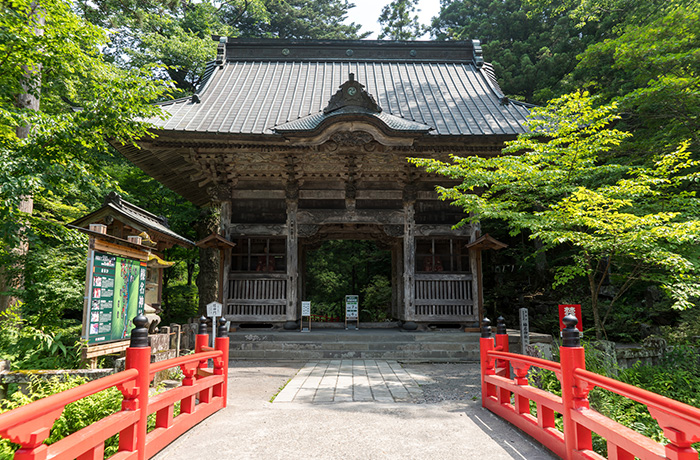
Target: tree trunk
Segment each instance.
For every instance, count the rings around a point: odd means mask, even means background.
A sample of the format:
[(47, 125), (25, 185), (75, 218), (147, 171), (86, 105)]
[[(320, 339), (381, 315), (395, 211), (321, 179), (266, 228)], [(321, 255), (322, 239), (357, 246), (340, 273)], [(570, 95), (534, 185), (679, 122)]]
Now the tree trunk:
[(187, 286), (191, 286), (193, 282), (194, 272), (195, 268), (195, 264), (193, 260), (189, 259), (188, 259), (186, 263), (187, 273)]
[[(219, 249), (215, 248), (199, 248), (199, 272), (196, 281), (198, 287), (199, 299), (198, 313), (206, 315), (206, 305), (218, 299), (219, 261)], [(201, 210), (199, 218), (195, 225), (198, 241), (214, 233), (218, 233), (220, 216), (217, 208), (206, 207)]]
[[(39, 96), (41, 84), (40, 74), (42, 68), (37, 65), (33, 67), (25, 66), (24, 69), (27, 79), (23, 86), (27, 93), (17, 95), (15, 103), (18, 108), (38, 111), (40, 106)], [(12, 250), (19, 262), (14, 271), (19, 275), (13, 279), (7, 270), (0, 269), (0, 292), (5, 292), (10, 289), (21, 289), (24, 284), (24, 269), (22, 259), (28, 252), (29, 244), (26, 239), (22, 238), (19, 246)], [(36, 36), (42, 36), (45, 19), (39, 8), (33, 3), (34, 12), (35, 32)], [(31, 215), (33, 211), (33, 196), (22, 196), (18, 211)], [(0, 313), (16, 303), (17, 299), (11, 295), (0, 295)], [(16, 127), (16, 134), (18, 138), (23, 139), (28, 138), (31, 132), (32, 126), (27, 124)]]
[[(590, 260), (587, 260), (588, 266), (588, 277), (589, 285), (591, 296), (591, 305), (594, 318), (594, 322), (596, 337), (597, 340), (603, 340), (603, 326), (600, 317), (598, 302), (598, 291), (597, 284), (595, 278), (595, 272), (592, 268)], [(581, 319), (579, 317), (579, 322)]]

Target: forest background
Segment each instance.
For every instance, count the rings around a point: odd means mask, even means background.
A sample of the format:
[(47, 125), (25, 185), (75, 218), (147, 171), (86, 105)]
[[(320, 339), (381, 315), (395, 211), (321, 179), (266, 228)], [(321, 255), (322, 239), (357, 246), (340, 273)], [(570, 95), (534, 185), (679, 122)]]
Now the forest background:
[[(533, 329), (551, 333), (557, 329), (556, 303), (582, 303), (588, 332), (615, 340), (638, 341), (654, 333), (686, 341), (700, 335), (700, 315), (695, 307), (698, 297), (698, 241), (697, 162), (700, 126), (700, 20), (697, 2), (684, 0), (441, 0), (440, 12), (429, 25), (418, 23), (414, 0), (394, 0), (382, 10), (380, 38), (410, 40), (427, 32), (435, 40), (479, 39), (507, 97), (545, 107), (547, 141), (525, 137), (511, 146), (513, 153), (549, 145), (538, 157), (518, 155), (520, 164), (469, 164), (456, 159), (453, 165), (421, 165), (464, 180), (464, 188), (442, 191), (464, 208), (481, 210), (482, 230), (510, 244), (507, 250), (487, 255), (485, 311), (515, 324), (518, 307), (530, 307)], [(206, 62), (214, 57), (216, 44), (210, 36), (330, 39), (364, 39), (360, 25), (342, 22), (352, 4), (342, 0), (121, 1), (107, 0), (10, 0), (0, 2), (0, 253), (5, 292), (20, 301), (4, 311), (0, 331), (0, 350), (19, 367), (77, 366), (76, 344), (83, 303), (86, 240), (64, 225), (98, 207), (111, 190), (152, 213), (167, 216), (172, 230), (195, 241), (215, 210), (197, 209), (134, 167), (104, 141), (133, 142), (148, 128), (137, 120), (159, 113), (153, 102), (189, 95), (198, 87)], [(339, 317), (342, 295), (352, 292), (361, 294), (366, 320), (387, 320), (390, 291), (387, 255), (368, 242), (331, 242), (319, 249), (308, 268), (311, 299), (322, 313)], [(181, 322), (197, 314), (198, 251), (173, 248), (164, 256), (177, 264), (164, 272), (163, 323)], [(523, 181), (492, 174), (488, 183), (469, 183), (468, 169), (482, 172), (517, 171), (520, 179), (541, 171), (540, 187), (514, 188)], [(492, 207), (462, 199), (476, 185), (494, 189)], [(562, 114), (582, 121), (565, 131)], [(560, 223), (573, 221), (578, 225), (563, 228)], [(603, 218), (613, 210), (617, 220)], [(580, 129), (591, 124), (595, 133)]]

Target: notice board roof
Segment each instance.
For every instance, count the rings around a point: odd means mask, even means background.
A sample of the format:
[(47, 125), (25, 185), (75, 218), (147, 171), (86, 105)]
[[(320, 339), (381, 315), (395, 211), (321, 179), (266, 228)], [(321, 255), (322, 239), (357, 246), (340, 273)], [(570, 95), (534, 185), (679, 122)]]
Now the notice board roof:
[(157, 216), (123, 199), (117, 192), (112, 192), (105, 197), (104, 206), (89, 214), (70, 223), (73, 226), (86, 228), (92, 223), (96, 223), (110, 218), (119, 220), (141, 231), (147, 232), (152, 239), (162, 241), (168, 247), (174, 244), (186, 247), (191, 247), (195, 244), (188, 239), (174, 232), (167, 226), (167, 222), (164, 217)]

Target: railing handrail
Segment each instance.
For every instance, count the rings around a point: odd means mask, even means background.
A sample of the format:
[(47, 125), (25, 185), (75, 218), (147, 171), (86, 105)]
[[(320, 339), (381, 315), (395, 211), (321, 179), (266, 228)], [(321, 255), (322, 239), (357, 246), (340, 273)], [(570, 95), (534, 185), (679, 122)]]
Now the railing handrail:
[[(115, 434), (119, 434), (118, 451), (114, 457), (144, 460), (151, 457), (189, 429), (227, 405), (227, 389), (229, 340), (225, 332), (226, 322), (222, 317), (218, 324), (220, 337), (216, 337), (214, 349), (207, 347), (206, 318), (200, 318), (200, 333), (196, 338), (195, 354), (151, 364), (152, 351), (148, 341), (147, 318), (141, 314), (135, 318), (130, 345), (126, 350), (126, 370), (76, 387), (12, 410), (0, 415), (0, 436), (20, 446), (16, 457), (28, 460), (52, 458), (102, 458), (106, 440)], [(66, 405), (114, 386), (122, 393), (121, 409), (63, 438), (47, 447), (46, 443), (56, 422), (65, 410)], [(180, 365), (184, 377), (181, 386), (164, 392), (161, 397), (151, 398), (149, 392), (150, 383), (156, 372)], [(151, 414), (155, 415), (156, 429), (148, 433), (148, 421)], [(201, 372), (207, 365), (209, 359), (213, 359), (213, 368), (205, 373)], [(179, 415), (175, 415), (175, 406), (180, 403)]]
[[(521, 429), (560, 457), (571, 460), (604, 458), (593, 450), (593, 433), (605, 438), (610, 459), (649, 458), (683, 460), (698, 459), (698, 453), (691, 445), (700, 441), (700, 409), (635, 386), (586, 370), (585, 349), (580, 345), (580, 333), (575, 327), (578, 321), (572, 314), (563, 318), (562, 342), (559, 363), (508, 352), (508, 344), (504, 320), (500, 318), (495, 342), (491, 335), (491, 320), (483, 319), (480, 343), (482, 398), (482, 406)], [(590, 408), (589, 393), (596, 386), (633, 401), (644, 404), (668, 441), (668, 445), (658, 442)], [(561, 398), (531, 387), (529, 383), (531, 367), (552, 370), (561, 384)], [(561, 414), (563, 424), (559, 426), (556, 414)], [(509, 373), (511, 366), (515, 375), (511, 380)]]
[(516, 361), (520, 362), (555, 372), (561, 372), (561, 364), (556, 362), (540, 358), (508, 352), (498, 351), (489, 351), (487, 355), (497, 358), (512, 361)]
[(0, 414), (0, 426), (8, 428), (24, 423), (30, 418), (35, 418), (46, 414), (55, 410), (60, 409), (71, 403), (118, 385), (132, 381), (139, 375), (138, 369), (128, 369), (118, 373), (101, 378), (44, 398), (8, 411), (4, 413)]
[(179, 357), (157, 362), (150, 365), (150, 373), (152, 374), (178, 366), (185, 364), (193, 363), (205, 360), (206, 359), (217, 358), (221, 356), (223, 352), (216, 350), (212, 351), (205, 351), (194, 354)]
[(665, 411), (675, 416), (700, 421), (700, 409), (681, 402), (623, 382), (584, 369), (578, 368), (574, 370), (574, 376), (581, 380), (648, 406), (656, 407)]

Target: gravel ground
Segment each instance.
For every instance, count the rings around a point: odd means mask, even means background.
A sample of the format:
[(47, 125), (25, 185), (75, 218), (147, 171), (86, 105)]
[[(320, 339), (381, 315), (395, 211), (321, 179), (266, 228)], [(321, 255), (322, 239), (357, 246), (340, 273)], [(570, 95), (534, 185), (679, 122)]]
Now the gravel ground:
[(477, 401), (480, 397), (480, 369), (478, 363), (444, 363), (408, 364), (402, 366), (412, 375), (423, 391), (423, 399), (415, 401), (420, 404), (433, 404), (445, 401)]

